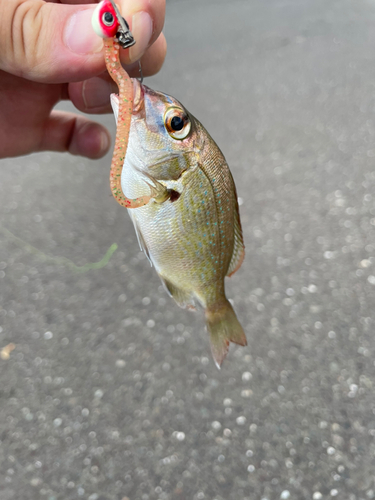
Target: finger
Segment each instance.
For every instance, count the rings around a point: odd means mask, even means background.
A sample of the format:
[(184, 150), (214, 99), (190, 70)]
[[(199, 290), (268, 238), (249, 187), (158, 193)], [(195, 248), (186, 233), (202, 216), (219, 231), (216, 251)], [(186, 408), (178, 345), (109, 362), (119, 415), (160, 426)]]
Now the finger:
[[(118, 87), (107, 73), (82, 82), (70, 83), (68, 89), (69, 97), (77, 109), (86, 113), (99, 114), (111, 112), (110, 97), (110, 93), (118, 93)], [(150, 76), (158, 72), (163, 64), (166, 52), (166, 42), (163, 34), (161, 34), (158, 39), (147, 51), (141, 60), (142, 70), (144, 76)], [(137, 62), (131, 66), (126, 68), (131, 77), (139, 77), (139, 67)]]
[[(130, 27), (135, 40), (136, 40), (136, 44), (128, 50), (124, 51), (121, 51), (121, 60), (124, 65), (129, 64), (139, 60), (150, 46), (157, 40), (163, 28), (165, 15), (165, 0), (155, 0), (151, 1), (145, 0), (138, 0), (139, 4), (136, 12), (129, 16), (131, 20)], [(147, 20), (147, 15), (149, 15), (151, 19)], [(149, 31), (151, 29), (151, 36), (150, 38)]]
[[(166, 56), (167, 48), (167, 43), (165, 37), (163, 33), (161, 33), (155, 42), (146, 52), (143, 56), (141, 60), (142, 71), (145, 76), (151, 76), (159, 72), (164, 62)], [(139, 77), (138, 64), (133, 65), (133, 69), (129, 71), (130, 76)]]
[[(2, 50), (0, 61), (0, 69), (25, 78), (45, 83), (62, 83), (68, 81), (81, 81), (104, 72), (105, 66), (102, 50), (103, 42), (92, 29), (91, 18), (96, 4), (79, 5), (45, 2), (41, 0), (9, 0), (0, 2), (0, 16), (2, 28), (0, 32), (0, 46)], [(134, 34), (138, 47), (130, 58), (138, 58), (159, 35), (164, 21), (165, 0), (134, 0), (130, 3), (125, 0), (118, 0), (122, 13), (132, 27), (134, 18)]]
[(44, 0), (47, 2), (52, 3), (71, 4), (88, 4), (99, 3), (100, 0)]
[(53, 111), (45, 127), (45, 132), (38, 149), (40, 151), (48, 150), (62, 152), (68, 152), (72, 154), (86, 157), (92, 159), (96, 159), (100, 158), (106, 154), (110, 145), (110, 136), (107, 130), (101, 125), (90, 120), (85, 117), (61, 111)]
[(105, 74), (80, 82), (70, 83), (68, 89), (70, 99), (76, 108), (84, 113), (97, 114), (109, 113), (111, 111), (110, 98), (110, 93), (118, 93), (118, 87), (107, 72)]

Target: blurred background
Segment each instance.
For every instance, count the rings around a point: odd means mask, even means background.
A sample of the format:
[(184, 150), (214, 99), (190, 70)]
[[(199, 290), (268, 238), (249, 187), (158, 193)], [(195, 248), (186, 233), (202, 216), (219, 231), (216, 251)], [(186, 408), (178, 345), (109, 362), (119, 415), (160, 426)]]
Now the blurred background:
[[(232, 348), (220, 372), (212, 361), (202, 315), (180, 310), (163, 290), (157, 276), (140, 250), (127, 212), (112, 199), (108, 183), (110, 156), (95, 162), (67, 155), (46, 153), (1, 161), (0, 206), (0, 499), (93, 500), (242, 500), (315, 499), (366, 500), (375, 498), (375, 368), (374, 364), (375, 268), (375, 2), (368, 0), (236, 0), (168, 1), (165, 30), (169, 52), (162, 72), (144, 83), (177, 97), (207, 128), (225, 154), (237, 184), (247, 255), (241, 270), (227, 282), (227, 292), (247, 333), (248, 348)], [(99, 119), (115, 134), (113, 116)]]

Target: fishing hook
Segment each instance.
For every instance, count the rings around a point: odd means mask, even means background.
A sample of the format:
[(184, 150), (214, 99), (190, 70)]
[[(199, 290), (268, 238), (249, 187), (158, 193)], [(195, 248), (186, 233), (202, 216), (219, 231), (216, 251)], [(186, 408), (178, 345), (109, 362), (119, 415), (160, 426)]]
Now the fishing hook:
[(141, 61), (139, 59), (139, 68), (140, 78), (137, 80), (142, 84), (143, 82), (143, 78), (144, 80), (142, 69)]
[(111, 3), (115, 11), (118, 22), (120, 26), (119, 30), (116, 35), (118, 42), (123, 49), (128, 48), (132, 46), (136, 43), (134, 38), (130, 30), (127, 22), (121, 15), (114, 0), (110, 0)]
[[(116, 35), (117, 40), (118, 38), (118, 42), (123, 49), (128, 48), (134, 45), (136, 42), (129, 28), (127, 21), (121, 15), (116, 4), (115, 4), (114, 0), (110, 0), (111, 3), (115, 11), (117, 19), (120, 25), (120, 28)], [(144, 79), (142, 69), (141, 63), (139, 60), (139, 70), (140, 78), (137, 80), (142, 84)]]

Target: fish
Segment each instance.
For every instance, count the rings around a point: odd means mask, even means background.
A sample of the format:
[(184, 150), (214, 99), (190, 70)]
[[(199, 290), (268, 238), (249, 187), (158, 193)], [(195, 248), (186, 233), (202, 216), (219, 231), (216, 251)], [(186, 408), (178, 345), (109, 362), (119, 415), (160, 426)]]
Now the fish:
[(233, 275), (241, 266), (245, 252), (235, 184), (224, 156), (203, 125), (175, 98), (149, 88), (127, 74), (120, 61), (120, 48), (126, 49), (136, 42), (113, 0), (104, 0), (97, 5), (92, 18), (92, 25), (96, 34), (104, 39), (104, 57), (108, 72), (119, 88), (119, 94), (111, 94), (111, 101), (117, 125), (116, 139), (110, 172), (110, 185), (113, 196), (120, 205), (127, 208), (135, 229), (140, 246), (155, 269), (168, 293), (181, 308), (195, 309), (198, 305), (203, 307), (214, 361), (219, 369), (227, 354), (230, 342), (243, 346), (247, 345), (245, 333), (225, 293), (225, 277)]
[[(231, 304), (226, 297), (224, 280), (226, 276), (232, 276), (240, 267), (244, 259), (244, 244), (235, 184), (223, 154), (202, 124), (176, 99), (164, 93), (153, 90), (142, 84), (137, 79), (133, 79), (133, 105), (127, 150), (121, 174), (121, 187), (126, 199), (139, 199), (149, 196), (150, 188), (160, 193), (143, 206), (128, 209), (140, 246), (159, 276), (167, 292), (181, 308), (196, 309), (197, 305), (204, 308), (207, 329), (209, 333), (212, 354), (216, 365), (220, 367), (228, 351), (230, 342), (243, 346), (247, 345), (246, 337)], [(119, 97), (112, 93), (111, 102), (116, 121), (119, 113)]]

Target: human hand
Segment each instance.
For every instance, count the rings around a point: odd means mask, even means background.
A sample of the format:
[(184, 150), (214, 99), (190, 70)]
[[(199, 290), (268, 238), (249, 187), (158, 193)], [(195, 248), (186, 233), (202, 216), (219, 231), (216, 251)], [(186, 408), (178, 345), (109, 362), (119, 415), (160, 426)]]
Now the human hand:
[[(80, 115), (53, 110), (55, 104), (61, 100), (70, 99), (79, 110), (86, 113), (105, 113), (110, 111), (109, 94), (118, 90), (106, 71), (103, 52), (103, 40), (96, 35), (91, 26), (91, 17), (97, 0), (0, 0), (0, 158), (22, 155), (42, 150), (64, 151), (94, 159), (102, 157), (108, 150), (110, 143), (109, 133), (104, 127)], [(149, 76), (157, 72), (163, 64), (166, 51), (166, 42), (161, 30), (164, 22), (165, 0), (117, 0), (120, 10), (127, 21), (137, 43), (128, 50), (122, 52), (122, 60), (130, 76), (138, 76), (138, 61), (141, 57), (143, 75)]]

